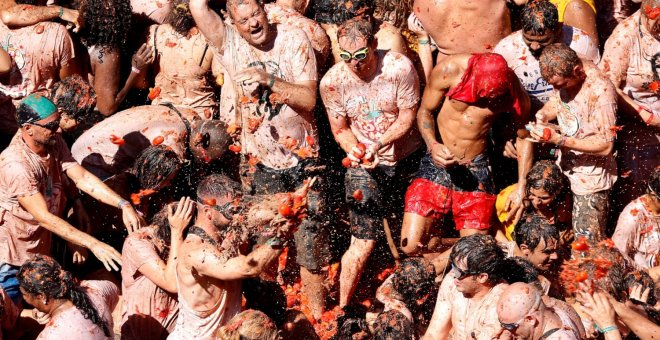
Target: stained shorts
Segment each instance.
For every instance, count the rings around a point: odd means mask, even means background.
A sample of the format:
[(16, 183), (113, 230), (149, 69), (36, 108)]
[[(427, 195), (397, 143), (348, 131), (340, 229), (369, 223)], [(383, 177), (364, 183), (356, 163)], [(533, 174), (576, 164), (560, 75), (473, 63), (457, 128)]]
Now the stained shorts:
[(308, 217), (303, 220), (294, 234), (294, 239), (297, 253), (296, 262), (311, 272), (318, 272), (328, 264), (330, 257), (328, 225), (324, 211), (326, 207), (325, 196), (318, 189), (323, 187), (323, 174), (317, 160), (306, 159), (294, 167), (286, 169), (273, 169), (260, 164), (250, 167), (246, 161), (242, 161), (240, 173), (244, 195), (270, 195), (285, 192), (292, 192), (303, 185), (303, 181), (310, 177), (317, 176), (317, 180), (313, 188), (308, 192)]
[[(351, 229), (351, 235), (359, 239), (368, 240), (377, 240), (384, 236), (383, 219), (392, 214), (400, 214), (403, 206), (404, 191), (413, 178), (421, 157), (421, 152), (416, 152), (397, 162), (395, 166), (378, 165), (375, 169), (367, 170), (360, 167), (348, 169), (345, 175), (345, 188), (346, 200), (348, 204)], [(361, 190), (362, 200), (354, 198), (355, 190)]]
[(468, 229), (487, 229), (493, 224), (495, 217), (495, 210), (496, 192), (492, 176), (489, 168), (488, 157), (484, 154), (479, 155), (467, 165), (456, 165), (448, 168), (436, 167), (431, 157), (428, 153), (422, 158), (417, 177), (406, 191), (404, 212), (440, 219), (450, 211), (452, 211), (457, 230)]
[(19, 283), (17, 277), (20, 267), (5, 263), (0, 263), (0, 285), (16, 305), (18, 305), (22, 299), (22, 295), (19, 288)]

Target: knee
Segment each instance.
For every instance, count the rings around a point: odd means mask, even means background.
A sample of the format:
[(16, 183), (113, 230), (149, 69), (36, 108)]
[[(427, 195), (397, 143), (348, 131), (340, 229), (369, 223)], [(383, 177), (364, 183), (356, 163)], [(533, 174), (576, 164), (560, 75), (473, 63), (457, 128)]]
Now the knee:
[(413, 235), (402, 235), (401, 240), (401, 250), (408, 256), (417, 256), (421, 255), (423, 247), (419, 239), (409, 237)]

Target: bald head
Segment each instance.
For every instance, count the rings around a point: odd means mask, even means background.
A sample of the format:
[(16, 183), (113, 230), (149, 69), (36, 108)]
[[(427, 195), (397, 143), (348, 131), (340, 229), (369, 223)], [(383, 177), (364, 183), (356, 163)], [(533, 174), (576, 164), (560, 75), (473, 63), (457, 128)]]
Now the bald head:
[(526, 315), (532, 311), (540, 309), (542, 302), (541, 298), (542, 298), (541, 292), (535, 287), (526, 283), (516, 282), (507, 287), (499, 299), (497, 307), (497, 311), (500, 322), (505, 323), (513, 323), (518, 322)]

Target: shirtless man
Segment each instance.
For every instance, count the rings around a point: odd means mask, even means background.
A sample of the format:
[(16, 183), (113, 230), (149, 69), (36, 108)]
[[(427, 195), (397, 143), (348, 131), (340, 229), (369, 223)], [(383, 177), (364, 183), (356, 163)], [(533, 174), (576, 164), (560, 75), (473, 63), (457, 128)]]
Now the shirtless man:
[[(496, 54), (477, 54), (448, 56), (434, 68), (429, 85), (425, 90), (417, 117), (418, 126), (429, 151), (422, 159), (417, 179), (407, 189), (401, 240), (402, 249), (409, 255), (418, 255), (428, 241), (429, 234), (433, 225), (451, 210), (461, 237), (476, 233), (486, 233), (491, 226), (496, 194), (486, 155), (490, 130), (496, 120), (503, 123), (507, 130), (497, 134), (507, 139), (517, 139), (521, 150), (518, 162), (518, 188), (507, 201), (507, 210), (511, 211), (510, 218), (519, 218), (523, 211), (522, 202), (525, 192), (526, 175), (532, 164), (532, 143), (519, 138), (524, 136), (524, 125), (528, 122), (529, 98), (517, 79), (502, 57)], [(441, 109), (435, 122), (433, 116), (442, 103)], [(436, 123), (441, 139), (436, 138)]]
[[(317, 82), (317, 67), (313, 48), (302, 30), (285, 25), (269, 24), (260, 0), (227, 0), (227, 11), (234, 25), (227, 25), (216, 12), (208, 7), (208, 0), (191, 0), (190, 9), (198, 27), (215, 49), (226, 71), (220, 106), (220, 119), (232, 127), (238, 127), (237, 142), (231, 149), (241, 154), (241, 178), (245, 195), (270, 194), (293, 191), (302, 185), (303, 180), (322, 171), (318, 157), (318, 137), (313, 111), (316, 104)], [(322, 268), (327, 265), (328, 243), (324, 238), (320, 210), (325, 205), (320, 201), (296, 233), (297, 261), (301, 266), (302, 291), (307, 297), (315, 317), (321, 317), (324, 301)]]
[(224, 207), (227, 203), (231, 204), (240, 194), (240, 185), (225, 176), (214, 174), (201, 181), (197, 190), (198, 201), (196, 218), (179, 250), (176, 272), (179, 301), (179, 315), (175, 329), (168, 338), (185, 340), (192, 339), (206, 340), (213, 339), (219, 328), (241, 311), (242, 279), (257, 277), (272, 261), (276, 260), (281, 251), (284, 239), (274, 236), (245, 256), (239, 254), (240, 238), (230, 226), (232, 216)]
[[(552, 44), (544, 49), (539, 59), (542, 77), (555, 88), (549, 101), (536, 115), (537, 123), (530, 126), (531, 138), (538, 142), (556, 145), (559, 150), (558, 165), (569, 180), (573, 198), (572, 224), (576, 237), (582, 235), (596, 242), (603, 238), (609, 209), (610, 190), (617, 179), (617, 166), (613, 154), (616, 125), (617, 94), (614, 87), (607, 77), (591, 62), (580, 59), (575, 51), (562, 44)], [(556, 118), (559, 126), (547, 124)]]
[(499, 333), (500, 327), (497, 317), (497, 302), (507, 285), (503, 280), (504, 273), (511, 270), (511, 266), (516, 266), (513, 262), (505, 259), (505, 255), (492, 236), (478, 234), (474, 234), (458, 240), (454, 246), (449, 257), (452, 269), (442, 280), (432, 318), (423, 340), (447, 339), (451, 333), (452, 339), (459, 340), (476, 339), (490, 340)]
[[(511, 33), (510, 14), (507, 4), (511, 0), (487, 0), (483, 1), (471, 0), (415, 0), (413, 7), (413, 12), (420, 20), (425, 30), (437, 44), (439, 53), (437, 59), (438, 63), (447, 56), (462, 53), (483, 53), (492, 51), (499, 41)], [(516, 5), (524, 5), (528, 0), (514, 0)]]
[(505, 289), (500, 298), (497, 304), (497, 315), (502, 329), (502, 333), (508, 333), (507, 335), (516, 339), (530, 340), (534, 339), (559, 340), (575, 340), (580, 339), (580, 335), (579, 330), (572, 328), (573, 323), (569, 317), (560, 311), (558, 313), (554, 310), (547, 307), (543, 301), (541, 292), (535, 287), (525, 283), (518, 282), (512, 284)]

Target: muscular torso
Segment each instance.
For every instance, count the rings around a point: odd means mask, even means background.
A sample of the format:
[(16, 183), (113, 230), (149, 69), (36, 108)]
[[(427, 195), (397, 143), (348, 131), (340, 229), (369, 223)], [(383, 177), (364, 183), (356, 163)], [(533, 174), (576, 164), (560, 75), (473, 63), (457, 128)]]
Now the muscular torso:
[(213, 309), (227, 289), (222, 281), (211, 278), (197, 273), (190, 262), (186, 258), (191, 253), (198, 250), (202, 247), (208, 247), (200, 239), (195, 236), (189, 236), (179, 249), (180, 259), (177, 265), (177, 281), (179, 297), (184, 299), (191, 308), (196, 311), (205, 311)]
[(441, 54), (450, 55), (460, 53), (482, 53), (491, 51), (500, 40), (511, 33), (510, 20), (510, 14), (505, 0), (415, 0), (413, 10), (425, 29), (436, 43)]

